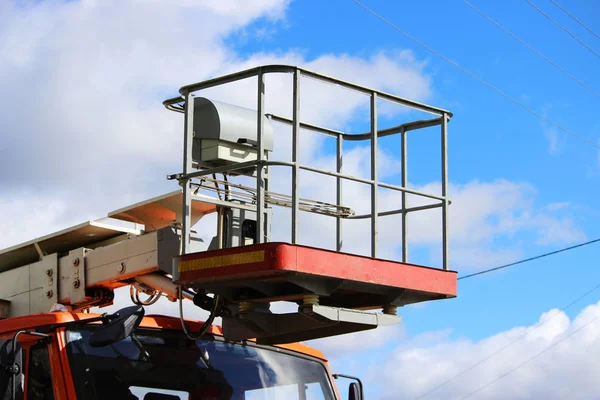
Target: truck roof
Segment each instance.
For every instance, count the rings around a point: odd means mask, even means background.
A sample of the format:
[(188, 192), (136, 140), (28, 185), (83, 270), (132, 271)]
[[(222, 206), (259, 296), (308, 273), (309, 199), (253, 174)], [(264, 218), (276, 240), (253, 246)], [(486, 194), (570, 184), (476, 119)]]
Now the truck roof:
[[(101, 314), (87, 313), (59, 312), (48, 312), (50, 313), (35, 314), (0, 320), (0, 335), (21, 330), (32, 329), (43, 326), (66, 323), (98, 317)], [(151, 328), (181, 331), (181, 323), (179, 319), (171, 316), (151, 314), (144, 317), (140, 325), (142, 328)], [(290, 343), (274, 346), (284, 349), (300, 353), (317, 358), (327, 362), (327, 360), (322, 352), (318, 350), (300, 343)], [(185, 320), (192, 331), (199, 331), (204, 321)], [(223, 336), (223, 332), (220, 326), (213, 325), (209, 328), (208, 333), (218, 336)]]

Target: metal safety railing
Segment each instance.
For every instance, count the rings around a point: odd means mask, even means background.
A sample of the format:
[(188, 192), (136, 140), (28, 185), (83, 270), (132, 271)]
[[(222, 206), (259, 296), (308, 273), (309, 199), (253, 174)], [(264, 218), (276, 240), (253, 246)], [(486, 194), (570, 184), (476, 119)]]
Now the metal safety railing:
[[(217, 173), (229, 173), (239, 169), (256, 168), (256, 188), (252, 192), (252, 200), (256, 202), (257, 220), (257, 238), (260, 243), (265, 242), (265, 208), (268, 203), (291, 207), (291, 241), (294, 245), (299, 241), (298, 224), (300, 211), (319, 212), (311, 209), (305, 200), (300, 198), (299, 171), (304, 170), (336, 178), (336, 204), (328, 204), (329, 209), (337, 211), (331, 213), (321, 212), (336, 218), (336, 250), (342, 252), (342, 223), (344, 219), (370, 219), (371, 235), (371, 257), (378, 257), (378, 232), (379, 218), (390, 215), (402, 214), (402, 262), (408, 262), (408, 214), (441, 207), (442, 264), (444, 269), (448, 269), (448, 207), (450, 203), (448, 195), (447, 123), (453, 115), (448, 111), (310, 71), (299, 67), (282, 65), (266, 65), (185, 86), (180, 89), (180, 96), (162, 102), (167, 109), (184, 114), (183, 172), (169, 177), (178, 180), (183, 189), (182, 236), (182, 254), (186, 254), (190, 248), (191, 214), (191, 202), (200, 199), (195, 196), (192, 179), (210, 176)], [(293, 73), (292, 118), (267, 113), (272, 121), (290, 125), (292, 129), (292, 162), (268, 160), (264, 150), (264, 118), (257, 118), (257, 160), (201, 170), (193, 170), (192, 155), (194, 114), (185, 104), (192, 104), (195, 92), (246, 79), (257, 77), (257, 115), (265, 115), (265, 75), (276, 73)], [(359, 92), (370, 97), (370, 131), (362, 134), (350, 134), (300, 121), (300, 77), (307, 77)], [(440, 125), (441, 131), (441, 196), (408, 188), (407, 137), (408, 132)], [(300, 163), (299, 154), (300, 129), (311, 131), (336, 138), (336, 171), (328, 171)], [(378, 139), (397, 134), (401, 136), (401, 161), (402, 167), (401, 186), (382, 182), (378, 178)], [(432, 119), (410, 122), (391, 128), (378, 130), (377, 104), (378, 98), (437, 116)], [(370, 141), (370, 179), (343, 174), (343, 141)], [(342, 212), (342, 182), (345, 180), (368, 184), (371, 188), (371, 205), (369, 214), (357, 215)], [(269, 167), (283, 166), (292, 168), (292, 194), (284, 198), (278, 197), (279, 204), (269, 189)], [(378, 208), (378, 188), (384, 188), (401, 192), (401, 207), (395, 210), (380, 212)], [(437, 201), (436, 203), (414, 207), (407, 207), (407, 195), (415, 195)], [(239, 204), (231, 203), (232, 207), (247, 208)]]

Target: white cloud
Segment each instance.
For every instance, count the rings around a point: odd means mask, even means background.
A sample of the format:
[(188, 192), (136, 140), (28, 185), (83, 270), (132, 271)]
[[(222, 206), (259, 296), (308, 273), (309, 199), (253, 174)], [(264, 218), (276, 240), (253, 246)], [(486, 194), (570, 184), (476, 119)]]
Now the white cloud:
[[(170, 3), (171, 6), (176, 5), (196, 8), (199, 6), (208, 9), (218, 15), (236, 19), (239, 24), (245, 25), (251, 20), (263, 14), (272, 18), (282, 18), (290, 0), (263, 0), (250, 2), (246, 2), (237, 0), (222, 0), (217, 2), (209, 0), (178, 0)], [(157, 0), (150, 0), (156, 2), (160, 2)]]
[[(594, 358), (589, 356), (600, 351), (600, 306), (599, 302), (589, 306), (572, 320), (563, 312), (552, 310), (542, 314), (537, 324), (525, 327), (516, 327), (475, 342), (464, 338), (454, 339), (447, 333), (432, 337), (407, 340), (390, 352), (384, 367), (378, 371), (377, 377), (371, 376), (367, 385), (376, 385), (382, 399), (415, 398), (447, 381), (451, 381), (422, 398), (427, 399), (443, 398), (458, 399), (506, 374), (507, 375), (472, 397), (479, 399), (559, 399), (563, 398), (586, 399), (600, 396)], [(467, 369), (471, 370), (454, 379), (450, 379)], [(480, 362), (474, 369), (470, 367)]]
[(557, 211), (562, 210), (569, 207), (571, 204), (568, 202), (555, 202), (557, 203), (552, 203), (546, 206), (546, 208), (550, 211)]
[[(0, 230), (4, 233), (0, 238), (0, 248), (8, 247), (9, 245), (30, 240), (41, 234), (48, 233), (58, 230), (64, 227), (65, 220), (69, 222), (68, 208), (67, 204), (61, 199), (51, 197), (39, 198), (32, 194), (23, 193), (14, 199), (0, 197)], [(38, 225), (28, 224), (29, 220), (36, 220)]]

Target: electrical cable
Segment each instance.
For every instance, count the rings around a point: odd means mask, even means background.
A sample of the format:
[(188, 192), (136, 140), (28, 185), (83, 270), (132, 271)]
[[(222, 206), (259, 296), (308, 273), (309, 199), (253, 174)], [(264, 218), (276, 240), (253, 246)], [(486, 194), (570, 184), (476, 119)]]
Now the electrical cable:
[(561, 72), (595, 95), (600, 97), (600, 93), (595, 90), (564, 69), (554, 61), (543, 54), (515, 34), (493, 19), (477, 8), (466, 0), (462, 0), (465, 4), (487, 19), (494, 24), (528, 48), (530, 50), (558, 69)]
[(554, 0), (550, 0), (554, 5), (560, 9), (588, 31), (597, 38), (600, 39), (600, 35), (596, 34), (592, 29), (587, 26), (582, 22), (563, 7), (555, 1)]
[(583, 46), (595, 55), (600, 58), (600, 54), (586, 44), (580, 39), (559, 23), (547, 14), (533, 3), (529, 0), (523, 0), (525, 1), (532, 7), (552, 22), (563, 30)]
[(225, 189), (225, 201), (230, 201), (230, 188), (227, 174), (224, 173), (223, 176), (225, 184), (224, 183)]
[(210, 313), (209, 318), (205, 321), (197, 335), (193, 336), (190, 332), (185, 322), (183, 312), (183, 299), (182, 295), (183, 289), (181, 285), (178, 286), (178, 291), (179, 313), (182, 329), (187, 337), (191, 340), (197, 340), (204, 336), (212, 324), (216, 316), (218, 309), (220, 305), (220, 296), (216, 295), (214, 298), (214, 304), (213, 308)]
[(221, 189), (220, 191), (219, 185), (216, 178), (216, 173), (212, 173), (213, 181), (216, 191), (218, 195), (219, 200), (222, 200), (221, 193)]
[(149, 306), (155, 304), (160, 298), (162, 294), (162, 292), (157, 292), (150, 295), (148, 299), (144, 300), (142, 300), (139, 296), (140, 291), (138, 289), (135, 294), (135, 298), (137, 302), (138, 305)]
[(468, 398), (477, 393), (483, 390), (517, 370), (532, 361), (544, 354), (548, 351), (555, 347), (559, 344), (570, 338), (583, 329), (600, 318), (600, 314), (593, 319), (589, 321), (572, 332), (568, 335), (562, 338), (535, 355), (510, 370), (484, 385), (462, 397), (458, 400), (463, 400)]
[(153, 291), (146, 300), (141, 300), (139, 296), (140, 290), (132, 285), (130, 285), (130, 296), (131, 300), (135, 305), (144, 306), (149, 306), (155, 304), (159, 300), (163, 293), (159, 291)]
[(413, 400), (419, 400), (451, 382), (452, 381), (467, 373), (474, 369), (512, 345), (538, 329), (571, 307), (595, 291), (600, 287), (600, 283), (565, 306), (559, 309), (559, 312), (556, 313), (551, 317), (541, 322), (539, 322), (531, 329), (527, 331), (502, 347), (474, 364), (455, 375), (423, 393)]
[(515, 104), (532, 114), (566, 133), (591, 146), (597, 149), (600, 149), (600, 145), (593, 142), (577, 134), (548, 118), (539, 113), (505, 93), (488, 82), (456, 63), (406, 32), (382, 16), (366, 6), (357, 0), (352, 0), (352, 1), (396, 30), (408, 38), (412, 40), (432, 53), (478, 81), (482, 83)]
[[(203, 324), (198, 334), (194, 337), (189, 331), (184, 319), (183, 310), (183, 287), (179, 284), (177, 291), (178, 291), (179, 313), (181, 326), (184, 333), (188, 339), (195, 341), (201, 339), (206, 333), (212, 324), (216, 316), (220, 303), (220, 296), (215, 295), (214, 300), (214, 306), (210, 313), (209, 317)], [(208, 353), (204, 350), (200, 349), (200, 356), (203, 362), (208, 369), (212, 368), (209, 361)]]
[(578, 248), (586, 246), (595, 243), (600, 242), (600, 238), (592, 240), (586, 242), (564, 248), (532, 257), (518, 261), (496, 267), (488, 269), (467, 275), (463, 276), (457, 278), (457, 280), (462, 280), (492, 272), (503, 269), (520, 264), (546, 257)]

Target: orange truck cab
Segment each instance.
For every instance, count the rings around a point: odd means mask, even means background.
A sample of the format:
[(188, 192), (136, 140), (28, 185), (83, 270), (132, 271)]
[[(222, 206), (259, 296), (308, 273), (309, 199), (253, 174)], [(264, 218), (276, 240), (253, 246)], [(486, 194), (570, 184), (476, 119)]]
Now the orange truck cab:
[[(242, 343), (231, 343), (224, 340), (220, 328), (213, 326), (205, 336), (197, 340), (190, 339), (183, 333), (177, 317), (127, 315), (111, 319), (107, 316), (84, 313), (54, 312), (8, 319), (0, 322), (0, 357), (6, 374), (2, 374), (0, 391), (5, 399), (160, 399), (219, 400), (272, 399), (333, 400), (339, 398), (332, 375), (322, 352), (300, 344), (289, 344), (277, 346), (262, 346), (250, 341)], [(113, 343), (96, 343), (93, 336), (107, 327)], [(198, 329), (201, 323), (188, 321), (191, 330)], [(127, 324), (136, 332), (120, 340), (127, 332)], [(129, 307), (138, 312), (141, 307)]]

